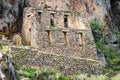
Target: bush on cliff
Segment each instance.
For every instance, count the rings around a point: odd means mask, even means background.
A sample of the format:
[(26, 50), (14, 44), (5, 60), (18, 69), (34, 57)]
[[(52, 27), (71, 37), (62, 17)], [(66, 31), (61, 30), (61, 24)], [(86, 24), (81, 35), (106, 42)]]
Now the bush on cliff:
[[(109, 69), (116, 70), (120, 70), (120, 64), (119, 66), (120, 60), (120, 55), (117, 50), (109, 48), (111, 47), (107, 45), (105, 39), (104, 31), (102, 21), (100, 19), (96, 18), (89, 21), (89, 22), (91, 29), (92, 27), (93, 37), (94, 35), (96, 45), (98, 52), (103, 53), (104, 53), (107, 63), (107, 67), (106, 67), (109, 71)], [(117, 35), (118, 37), (118, 39), (120, 39), (119, 35)]]

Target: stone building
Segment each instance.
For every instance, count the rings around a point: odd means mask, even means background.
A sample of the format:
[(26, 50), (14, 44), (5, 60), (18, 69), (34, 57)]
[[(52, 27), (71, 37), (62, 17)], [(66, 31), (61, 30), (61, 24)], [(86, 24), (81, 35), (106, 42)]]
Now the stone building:
[(80, 24), (79, 18), (76, 14), (71, 12), (65, 11), (59, 11), (44, 9), (37, 9), (30, 7), (28, 7), (24, 9), (24, 11), (22, 33), (27, 43), (27, 44), (46, 52), (51, 53), (59, 54), (70, 55), (78, 57), (78, 56), (81, 57), (95, 59), (97, 59), (97, 55), (96, 48), (94, 42), (93, 36), (92, 35), (91, 30), (81, 23)]
[[(29, 45), (33, 47), (38, 49), (41, 52), (35, 52), (31, 54), (27, 52), (25, 53), (28, 55), (32, 55), (36, 54), (38, 56), (32, 56), (28, 59), (29, 63), (24, 62), (25, 65), (34, 66), (32, 65), (37, 66), (41, 68), (45, 66), (51, 67), (59, 71), (64, 74), (72, 74), (79, 73), (83, 72), (93, 74), (101, 74), (102, 72), (102, 68), (100, 60), (99, 62), (98, 60), (96, 48), (91, 30), (89, 27), (82, 23), (80, 17), (78, 17), (76, 13), (68, 11), (57, 10), (43, 9), (39, 9), (32, 7), (26, 7), (24, 10), (23, 18), (22, 33), (22, 34), (25, 39), (27, 43), (27, 45)], [(37, 61), (34, 61), (34, 59), (37, 59)], [(30, 58), (33, 57), (35, 58), (33, 59), (34, 58)], [(19, 63), (22, 61), (18, 62)]]
[[(101, 62), (99, 60), (98, 62), (96, 47), (94, 41), (94, 40), (90, 27), (86, 26), (86, 24), (82, 23), (83, 18), (89, 13), (92, 14), (87, 7), (87, 3), (89, 3), (90, 2), (86, 0), (83, 5), (77, 5), (81, 7), (76, 6), (69, 1), (73, 1), (71, 0), (25, 0), (25, 4), (23, 0), (7, 0), (11, 3), (5, 6), (9, 6), (5, 13), (4, 14), (6, 18), (5, 21), (9, 21), (7, 23), (2, 20), (0, 20), (0, 24), (4, 24), (0, 26), (0, 31), (5, 29), (4, 28), (4, 27), (7, 29), (6, 32), (8, 31), (7, 35), (8, 33), (9, 35), (9, 29), (11, 34), (11, 32), (16, 32), (18, 29), (21, 29), (21, 25), (20, 28), (18, 27), (22, 22), (22, 28), (21, 32), (23, 37), (27, 43), (27, 44), (35, 48), (25, 49), (17, 48), (17, 46), (16, 45), (14, 49), (13, 47), (12, 53), (16, 53), (13, 59), (13, 60), (21, 66), (27, 65), (25, 66), (29, 67), (36, 66), (41, 68), (45, 66), (48, 66), (56, 69), (64, 74), (70, 74), (81, 73), (82, 71), (86, 73), (95, 74), (101, 74), (102, 72)], [(19, 50), (24, 51), (24, 52), (21, 59), (20, 58), (19, 60), (17, 55), (21, 54)], [(17, 13), (21, 13), (22, 9), (24, 9), (23, 14), (19, 14)], [(79, 8), (80, 12), (78, 14), (78, 10), (74, 8)], [(0, 6), (0, 12), (2, 12), (3, 11), (1, 7)], [(19, 7), (21, 6), (24, 4), (26, 5), (23, 7)], [(79, 3), (83, 4), (83, 1)], [(18, 17), (17, 21), (16, 17)], [(21, 20), (18, 19), (22, 18), (21, 19)], [(10, 28), (10, 29), (7, 28), (11, 27)], [(30, 7), (25, 7), (28, 6)], [(13, 28), (16, 27), (15, 29)], [(16, 43), (16, 38), (15, 41)], [(33, 49), (36, 48), (35, 50)], [(1, 2), (0, 5), (1, 6)]]

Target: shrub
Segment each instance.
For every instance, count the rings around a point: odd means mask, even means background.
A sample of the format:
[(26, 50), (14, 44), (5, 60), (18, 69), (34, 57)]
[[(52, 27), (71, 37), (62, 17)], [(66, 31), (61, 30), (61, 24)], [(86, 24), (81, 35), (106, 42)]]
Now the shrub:
[[(69, 77), (65, 77), (65, 76), (59, 73), (56, 72), (58, 71), (54, 71), (56, 70), (46, 68), (39, 70), (35, 68), (22, 68), (24, 67), (20, 68), (17, 72), (17, 73), (19, 80), (21, 80), (21, 76), (27, 78), (29, 78), (31, 80), (70, 80), (70, 78)], [(36, 74), (37, 71), (38, 76), (34, 75)]]
[[(107, 63), (107, 68), (109, 69), (110, 68), (114, 70), (120, 70), (120, 64), (119, 66), (120, 60), (120, 54), (116, 51), (118, 50), (112, 49), (107, 45), (106, 45), (104, 32), (102, 22), (101, 23), (100, 19), (93, 19), (89, 21), (90, 27), (92, 28), (93, 36), (94, 36), (97, 49), (100, 53), (104, 53)], [(116, 32), (114, 32), (116, 35), (118, 39), (119, 41), (120, 39), (120, 33)]]
[(104, 33), (103, 26), (103, 25), (100, 19), (96, 18), (95, 19), (91, 19), (89, 22), (90, 26), (92, 29), (93, 34), (95, 38), (95, 40), (96, 42), (104, 38), (104, 34), (103, 31)]

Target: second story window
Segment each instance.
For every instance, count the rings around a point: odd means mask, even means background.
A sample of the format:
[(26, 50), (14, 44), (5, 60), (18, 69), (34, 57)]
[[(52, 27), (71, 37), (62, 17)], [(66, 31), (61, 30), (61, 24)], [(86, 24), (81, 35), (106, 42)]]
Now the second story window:
[(50, 20), (50, 25), (51, 27), (55, 27), (54, 20), (54, 13), (51, 13)]
[(68, 15), (64, 15), (64, 27), (67, 28), (68, 28)]
[(41, 12), (38, 12), (38, 20), (40, 24), (41, 22)]

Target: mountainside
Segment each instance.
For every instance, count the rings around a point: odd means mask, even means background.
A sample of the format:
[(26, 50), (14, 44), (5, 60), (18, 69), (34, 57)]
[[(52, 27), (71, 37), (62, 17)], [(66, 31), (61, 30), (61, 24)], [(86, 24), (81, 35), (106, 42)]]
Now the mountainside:
[[(96, 74), (94, 75), (104, 74), (104, 73), (109, 75), (106, 76), (111, 76), (115, 74), (119, 73), (120, 69), (120, 28), (120, 0), (0, 0), (0, 41), (1, 49), (0, 51), (5, 48), (2, 46), (9, 46), (11, 50), (12, 49), (11, 53), (13, 56), (12, 60), (14, 64), (18, 63), (21, 66), (29, 66), (29, 68), (32, 66), (38, 67), (49, 66), (56, 69), (58, 71), (65, 75), (83, 72), (90, 74)], [(20, 47), (21, 45), (25, 47), (25, 46), (29, 46), (31, 47), (27, 49), (23, 49)], [(31, 56), (31, 53), (35, 53), (38, 55), (37, 56), (33, 54)], [(22, 54), (13, 54), (18, 52), (15, 51), (17, 51)], [(14, 45), (20, 48), (13, 48)], [(26, 61), (22, 63), (21, 62), (21, 61)], [(24, 59), (21, 58), (24, 57)], [(10, 51), (9, 49), (8, 52)]]

